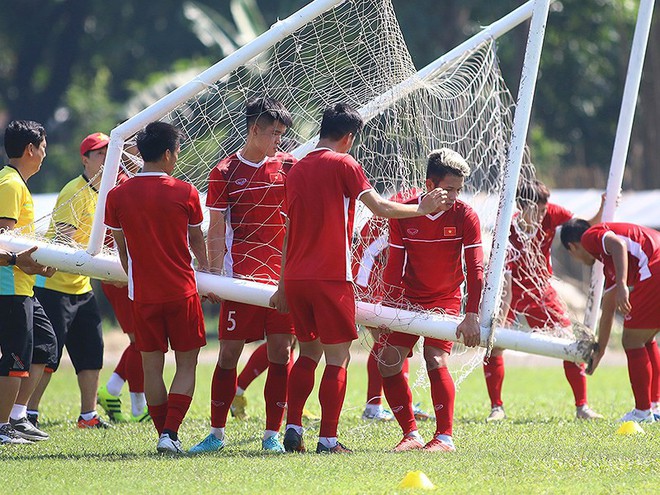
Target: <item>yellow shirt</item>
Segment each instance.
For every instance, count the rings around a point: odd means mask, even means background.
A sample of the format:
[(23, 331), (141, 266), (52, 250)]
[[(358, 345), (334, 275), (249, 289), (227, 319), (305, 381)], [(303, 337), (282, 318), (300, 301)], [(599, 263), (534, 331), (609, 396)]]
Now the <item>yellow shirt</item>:
[[(46, 236), (50, 239), (55, 239), (57, 230), (68, 227), (75, 229), (70, 238), (81, 248), (85, 248), (89, 241), (93, 219), (98, 199), (98, 192), (90, 185), (85, 177), (81, 175), (67, 183), (61, 191), (59, 195), (53, 212), (50, 226)], [(36, 276), (36, 286), (64, 293), (77, 295), (86, 293), (92, 290), (90, 277), (58, 271), (50, 278)]]
[[(7, 218), (17, 220), (14, 229), (21, 229), (21, 233), (32, 234), (34, 230), (34, 215), (33, 200), (26, 183), (16, 169), (10, 166), (5, 166), (0, 171), (0, 218)], [(0, 270), (0, 295), (11, 295), (32, 296), (35, 276), (26, 274), (16, 266), (2, 266)]]

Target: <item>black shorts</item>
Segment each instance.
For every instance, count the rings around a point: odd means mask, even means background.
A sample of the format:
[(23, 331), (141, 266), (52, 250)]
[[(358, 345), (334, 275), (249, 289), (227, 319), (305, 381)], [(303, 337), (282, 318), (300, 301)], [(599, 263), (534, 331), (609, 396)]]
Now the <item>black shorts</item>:
[(103, 355), (104, 347), (100, 314), (96, 300), (93, 292), (77, 295), (66, 294), (58, 291), (35, 287), (35, 294), (45, 311), (53, 326), (57, 340), (57, 357), (47, 364), (47, 369), (54, 371), (58, 368), (61, 360), (64, 346), (66, 347), (76, 372), (87, 370), (101, 370), (103, 363)]
[(0, 346), (2, 355), (0, 359), (0, 376), (28, 376), (30, 363), (37, 364), (46, 364), (57, 358), (57, 342), (53, 328), (38, 300), (33, 297), (12, 295), (0, 296)]

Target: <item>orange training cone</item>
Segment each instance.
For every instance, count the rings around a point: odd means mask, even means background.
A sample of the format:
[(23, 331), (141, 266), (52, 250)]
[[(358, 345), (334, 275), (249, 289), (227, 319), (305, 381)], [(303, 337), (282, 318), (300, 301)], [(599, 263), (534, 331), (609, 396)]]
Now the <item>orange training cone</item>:
[(405, 476), (398, 486), (401, 488), (422, 489), (431, 490), (436, 488), (435, 486), (429, 479), (422, 471), (409, 471)]

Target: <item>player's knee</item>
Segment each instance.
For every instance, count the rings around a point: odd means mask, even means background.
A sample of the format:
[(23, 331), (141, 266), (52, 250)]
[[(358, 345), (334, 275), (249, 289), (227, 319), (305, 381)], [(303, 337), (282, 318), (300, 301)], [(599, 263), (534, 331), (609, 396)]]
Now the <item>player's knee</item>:
[(431, 347), (426, 347), (424, 350), (424, 357), (426, 364), (428, 370), (447, 367), (448, 363), (447, 359), (448, 355), (447, 353), (438, 349)]

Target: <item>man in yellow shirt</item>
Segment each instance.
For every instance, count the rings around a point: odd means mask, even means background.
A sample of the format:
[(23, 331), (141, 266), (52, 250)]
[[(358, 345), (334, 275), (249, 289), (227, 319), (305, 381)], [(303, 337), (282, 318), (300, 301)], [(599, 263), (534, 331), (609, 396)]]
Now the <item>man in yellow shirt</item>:
[[(77, 423), (79, 428), (107, 428), (111, 426), (97, 415), (96, 407), (99, 372), (103, 363), (103, 341), (100, 315), (89, 277), (73, 274), (58, 272), (52, 278), (36, 277), (35, 292), (54, 328), (57, 338), (58, 353), (56, 359), (49, 363), (43, 376), (28, 404), (28, 416), (36, 421), (38, 414), (38, 406), (54, 371), (58, 368), (64, 347), (66, 347), (77, 375), (81, 398), (81, 411)], [(82, 248), (86, 247), (90, 237), (92, 222), (97, 203), (101, 172), (110, 138), (102, 133), (93, 133), (81, 142), (80, 151), (84, 172), (65, 185), (58, 197), (47, 236), (57, 241)]]
[[(53, 329), (33, 292), (34, 274), (50, 277), (55, 271), (26, 258), (26, 252), (9, 254), (0, 267), (0, 370), (0, 443), (26, 443), (48, 439), (48, 434), (39, 430), (27, 420), (25, 404), (42, 376), (45, 366), (56, 354), (56, 341)], [(33, 201), (26, 181), (39, 170), (46, 155), (46, 134), (42, 125), (31, 121), (11, 121), (4, 133), (4, 147), (10, 162), (0, 170), (0, 231), (19, 230), (26, 235), (32, 233), (34, 216)]]

